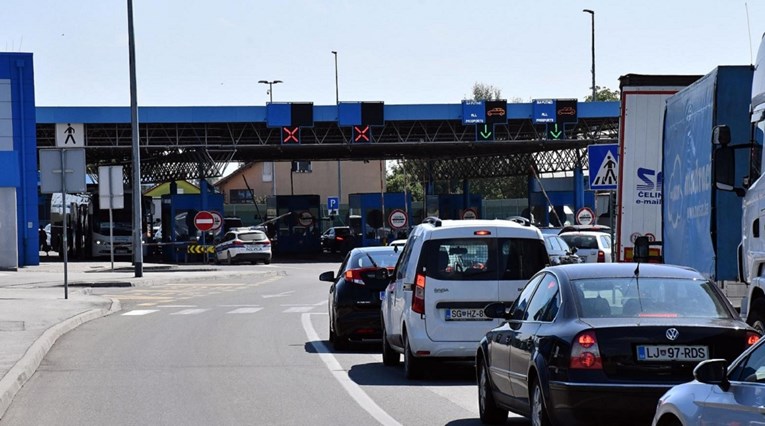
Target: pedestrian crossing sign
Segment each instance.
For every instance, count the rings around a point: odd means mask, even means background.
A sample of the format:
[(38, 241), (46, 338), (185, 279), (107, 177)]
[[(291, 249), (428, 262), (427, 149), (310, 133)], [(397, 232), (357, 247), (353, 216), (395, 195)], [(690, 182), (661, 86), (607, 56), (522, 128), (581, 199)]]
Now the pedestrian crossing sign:
[(619, 169), (618, 156), (618, 144), (605, 144), (601, 145), (588, 145), (589, 169), (589, 181), (591, 190), (617, 190), (617, 178)]

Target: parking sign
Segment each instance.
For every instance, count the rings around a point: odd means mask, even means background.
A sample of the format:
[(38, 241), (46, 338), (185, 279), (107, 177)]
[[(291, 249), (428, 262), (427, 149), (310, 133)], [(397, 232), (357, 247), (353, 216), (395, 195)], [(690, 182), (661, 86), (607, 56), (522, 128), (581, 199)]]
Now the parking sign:
[(339, 213), (339, 197), (328, 197), (327, 201), (328, 215), (332, 216), (334, 215), (338, 215)]

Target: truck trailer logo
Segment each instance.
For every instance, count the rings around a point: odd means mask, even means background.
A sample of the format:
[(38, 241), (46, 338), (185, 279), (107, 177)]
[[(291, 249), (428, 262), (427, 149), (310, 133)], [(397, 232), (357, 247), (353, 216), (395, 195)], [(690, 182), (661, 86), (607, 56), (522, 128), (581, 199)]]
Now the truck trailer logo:
[(682, 212), (684, 208), (683, 186), (682, 167), (681, 160), (679, 154), (674, 158), (672, 174), (671, 172), (668, 188), (670, 201), (667, 211), (668, 220), (674, 230), (678, 227), (682, 220)]
[(635, 203), (639, 205), (658, 205), (662, 204), (662, 195), (663, 173), (652, 169), (644, 168), (638, 168), (637, 173), (637, 177), (639, 181), (636, 185), (637, 196)]

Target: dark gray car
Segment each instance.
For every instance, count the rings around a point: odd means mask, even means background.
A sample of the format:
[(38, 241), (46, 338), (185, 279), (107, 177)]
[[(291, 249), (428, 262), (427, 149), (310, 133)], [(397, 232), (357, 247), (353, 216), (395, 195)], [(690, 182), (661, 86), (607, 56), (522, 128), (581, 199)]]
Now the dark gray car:
[(580, 263), (584, 263), (584, 259), (576, 255), (577, 248), (570, 248), (566, 242), (562, 238), (557, 235), (544, 235), (545, 244), (550, 260), (551, 265), (569, 264)]

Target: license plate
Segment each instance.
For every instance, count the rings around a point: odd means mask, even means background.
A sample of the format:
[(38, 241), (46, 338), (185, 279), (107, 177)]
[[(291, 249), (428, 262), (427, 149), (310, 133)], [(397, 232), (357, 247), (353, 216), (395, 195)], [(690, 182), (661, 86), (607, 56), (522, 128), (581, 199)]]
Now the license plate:
[(246, 245), (246, 250), (249, 251), (261, 251), (261, 247), (260, 246), (256, 246), (248, 245), (247, 247)]
[(484, 310), (481, 308), (459, 309), (455, 308), (451, 308), (445, 310), (445, 321), (453, 321), (492, 320), (484, 314)]
[(639, 361), (699, 361), (708, 359), (709, 354), (707, 346), (663, 345), (639, 345), (637, 348), (637, 357)]

